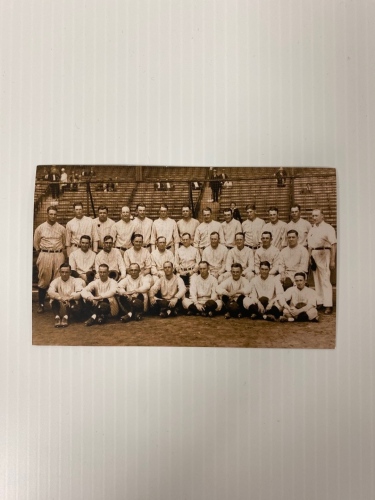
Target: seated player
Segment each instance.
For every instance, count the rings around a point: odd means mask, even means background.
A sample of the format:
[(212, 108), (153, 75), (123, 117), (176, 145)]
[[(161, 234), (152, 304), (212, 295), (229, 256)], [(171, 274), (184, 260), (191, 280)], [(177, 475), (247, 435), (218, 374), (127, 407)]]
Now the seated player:
[[(148, 278), (142, 275), (139, 264), (134, 262), (130, 264), (128, 269), (129, 273), (125, 278), (118, 283), (117, 292), (120, 308), (126, 313), (121, 318), (122, 323), (128, 322), (134, 319), (138, 321), (142, 320), (143, 316), (142, 314), (147, 303), (147, 293), (150, 287)], [(148, 250), (144, 249), (149, 254)]]
[(151, 288), (149, 294), (151, 310), (154, 314), (159, 314), (160, 317), (165, 318), (172, 315), (177, 316), (181, 305), (182, 298), (184, 297), (186, 290), (184, 283), (181, 277), (173, 273), (173, 263), (168, 261), (164, 263), (164, 276), (156, 280), (155, 284)]
[(218, 299), (216, 289), (218, 284), (216, 278), (209, 273), (209, 264), (205, 261), (201, 261), (199, 264), (199, 275), (196, 275), (192, 281), (190, 287), (190, 298), (185, 297), (182, 302), (183, 307), (187, 310), (187, 315), (197, 314), (197, 315), (213, 317), (215, 312), (221, 311), (222, 305), (222, 301)]
[(219, 243), (220, 239), (219, 232), (213, 231), (210, 235), (210, 245), (206, 247), (203, 251), (201, 259), (209, 263), (210, 274), (217, 279), (225, 272), (225, 268), (228, 251), (225, 245)]
[(283, 316), (280, 317), (280, 322), (292, 321), (313, 321), (318, 322), (319, 320), (317, 309), (317, 296), (315, 290), (312, 289), (306, 286), (306, 275), (302, 272), (297, 272), (294, 276), (295, 286), (288, 288), (279, 299), (279, 303), (283, 308)]
[(254, 261), (255, 275), (260, 275), (260, 263), (264, 261), (268, 261), (271, 267), (269, 274), (272, 275), (277, 275), (279, 271), (279, 256), (280, 252), (279, 249), (272, 245), (272, 233), (269, 231), (263, 231), (261, 237), (261, 246), (255, 251), (254, 256)]
[(198, 265), (200, 260), (199, 250), (192, 245), (191, 237), (189, 233), (185, 233), (181, 235), (182, 246), (177, 249), (175, 256), (176, 270), (184, 282), (185, 286), (189, 286), (192, 276), (197, 273), (198, 269)]
[(80, 299), (81, 297), (81, 292), (85, 284), (83, 280), (79, 278), (75, 278), (71, 276), (71, 267), (67, 262), (60, 265), (60, 276), (51, 282), (48, 290), (48, 294), (51, 300), (51, 306), (55, 316), (55, 327), (67, 327), (71, 316), (74, 315), (77, 320), (81, 310), (82, 304)]
[(120, 250), (116, 248), (113, 248), (113, 238), (110, 234), (104, 237), (103, 244), (103, 249), (96, 255), (95, 263), (96, 277), (99, 278), (99, 268), (102, 264), (106, 264), (109, 269), (109, 277), (115, 280), (121, 279), (125, 278), (126, 274), (126, 270), (124, 260)]
[(144, 281), (148, 283), (148, 289), (153, 283), (151, 272), (151, 256), (149, 250), (143, 246), (143, 235), (135, 232), (132, 236), (131, 241), (133, 246), (124, 253), (124, 260), (126, 268), (128, 274), (130, 269), (131, 264), (136, 263), (139, 265), (140, 271), (140, 275), (144, 277)]
[(119, 309), (115, 295), (117, 290), (117, 282), (111, 278), (109, 278), (109, 268), (107, 264), (101, 264), (99, 267), (99, 278), (93, 281), (82, 290), (81, 295), (89, 306), (90, 318), (85, 322), (85, 326), (90, 327), (96, 323), (101, 324), (105, 323), (109, 315), (110, 316), (117, 316)]
[(94, 279), (95, 275), (94, 267), (95, 263), (96, 253), (90, 249), (91, 237), (87, 235), (82, 235), (80, 238), (80, 248), (71, 252), (69, 256), (69, 262), (72, 271), (71, 274), (74, 277), (83, 279), (86, 284), (90, 282)]
[(226, 261), (226, 271), (223, 275), (219, 277), (218, 282), (220, 283), (231, 276), (231, 267), (233, 263), (240, 263), (242, 267), (242, 274), (249, 282), (254, 276), (254, 255), (253, 251), (249, 248), (245, 246), (245, 238), (244, 233), (240, 232), (235, 234), (235, 245), (236, 245), (233, 249), (229, 250)]
[(292, 286), (293, 286), (293, 278), (297, 272), (302, 272), (307, 274), (309, 261), (309, 254), (307, 249), (298, 243), (298, 232), (292, 228), (287, 233), (288, 246), (282, 249), (279, 256), (279, 270), (281, 283), (282, 283), (285, 290)]
[(160, 278), (164, 276), (164, 266), (163, 268), (165, 262), (171, 262), (174, 266), (175, 259), (174, 255), (171, 250), (166, 249), (166, 238), (163, 236), (159, 236), (156, 241), (157, 248), (151, 252), (151, 273), (155, 281), (156, 278)]
[(231, 267), (231, 276), (218, 285), (216, 291), (224, 304), (226, 313), (225, 314), (225, 319), (229, 319), (232, 317), (236, 317), (241, 318), (245, 311), (243, 304), (244, 299), (250, 292), (250, 283), (246, 278), (242, 276), (243, 269), (241, 263), (233, 263)]
[(283, 289), (279, 280), (274, 276), (270, 275), (270, 264), (267, 260), (260, 263), (260, 275), (255, 277), (250, 284), (250, 296), (244, 299), (244, 306), (249, 312), (251, 319), (257, 319), (263, 317), (263, 319), (270, 321), (275, 321), (281, 314), (278, 300), (283, 293)]

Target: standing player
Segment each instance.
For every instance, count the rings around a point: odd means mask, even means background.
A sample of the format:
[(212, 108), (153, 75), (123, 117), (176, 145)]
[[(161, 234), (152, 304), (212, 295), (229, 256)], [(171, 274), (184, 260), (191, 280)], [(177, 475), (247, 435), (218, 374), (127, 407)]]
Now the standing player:
[(146, 217), (146, 207), (144, 203), (139, 203), (136, 207), (136, 217), (134, 218), (135, 228), (135, 233), (142, 235), (143, 239), (143, 247), (147, 249), (150, 254), (151, 252), (151, 237), (153, 221), (150, 218)]
[(296, 204), (297, 205), (292, 205), (291, 210), (291, 221), (287, 225), (287, 231), (293, 229), (297, 231), (298, 235), (298, 243), (303, 246), (307, 248), (307, 237), (312, 227), (309, 221), (306, 220), (301, 217), (301, 209), (300, 205)]
[(98, 235), (99, 236), (98, 249), (101, 250), (103, 249), (104, 237), (110, 235), (111, 229), (115, 222), (115, 221), (108, 217), (108, 208), (104, 205), (98, 206), (98, 217), (94, 219), (94, 223), (97, 229)]
[(174, 256), (179, 246), (180, 239), (176, 222), (172, 219), (168, 217), (168, 206), (165, 204), (161, 204), (159, 212), (159, 218), (153, 222), (151, 237), (151, 244), (153, 252), (156, 248), (156, 243), (159, 237), (161, 236), (165, 237), (166, 241), (166, 249), (171, 250)]
[(91, 238), (87, 235), (83, 235), (80, 239), (80, 248), (72, 252), (69, 257), (69, 263), (71, 267), (72, 272), (72, 276), (81, 278), (85, 283), (85, 285), (93, 280), (95, 276), (95, 262), (96, 254), (90, 248)]
[(277, 207), (270, 207), (269, 212), (268, 210), (269, 216), (270, 222), (269, 222), (263, 226), (263, 231), (267, 231), (271, 232), (272, 236), (272, 244), (280, 250), (280, 251), (287, 245), (286, 240), (286, 228), (287, 224), (283, 221), (279, 220), (278, 215), (279, 211)]
[(265, 224), (264, 220), (258, 217), (257, 216), (256, 207), (253, 203), (246, 206), (247, 218), (242, 224), (242, 230), (245, 235), (245, 245), (251, 249), (255, 252), (259, 246), (259, 242), (261, 241), (261, 233)]
[(135, 222), (131, 219), (131, 215), (130, 208), (126, 206), (123, 206), (121, 212), (121, 219), (114, 224), (111, 228), (111, 234), (116, 248), (121, 251), (121, 255), (123, 256), (125, 251), (131, 247), (131, 238), (134, 232), (136, 227)]
[(177, 226), (182, 244), (182, 234), (189, 233), (193, 242), (194, 240), (195, 232), (199, 224), (199, 220), (192, 218), (192, 213), (190, 207), (186, 205), (182, 207), (182, 218), (177, 222)]
[(209, 273), (209, 264), (205, 261), (201, 261), (199, 264), (199, 273), (192, 282), (190, 288), (190, 298), (185, 297), (182, 302), (184, 308), (188, 310), (187, 315), (197, 314), (197, 315), (213, 317), (215, 312), (219, 312), (222, 307), (222, 301), (218, 299), (218, 297), (216, 289), (218, 284), (216, 278)]
[(57, 222), (57, 211), (55, 207), (51, 206), (47, 208), (47, 221), (38, 226), (35, 231), (34, 238), (34, 249), (39, 252), (36, 264), (38, 269), (38, 299), (39, 305), (37, 311), (39, 313), (43, 313), (46, 294), (51, 281), (58, 276), (60, 266), (65, 261), (64, 251), (66, 240), (66, 231), (64, 227)]
[(241, 223), (237, 220), (233, 218), (233, 214), (231, 208), (228, 209), (224, 209), (223, 213), (225, 221), (222, 224), (224, 239), (223, 243), (227, 248), (229, 250), (235, 247), (235, 234), (242, 231)]
[(217, 232), (219, 235), (219, 239), (221, 242), (225, 242), (222, 228), (221, 223), (212, 219), (212, 212), (211, 208), (207, 207), (202, 210), (203, 216), (203, 222), (197, 227), (194, 239), (194, 246), (199, 249), (201, 255), (206, 247), (210, 245), (210, 236), (212, 232)]
[(318, 308), (322, 305), (325, 309), (325, 314), (332, 314), (333, 294), (332, 285), (330, 279), (330, 271), (335, 269), (335, 264), (336, 248), (337, 242), (335, 229), (329, 224), (324, 221), (324, 215), (322, 209), (314, 209), (312, 213), (312, 217), (314, 224), (308, 235), (308, 247), (310, 256), (315, 260), (316, 268), (313, 272)]
[(83, 211), (83, 204), (80, 202), (72, 204), (76, 216), (68, 222), (66, 226), (66, 242), (68, 257), (72, 251), (79, 248), (80, 238), (84, 235), (89, 235), (91, 238), (93, 251), (97, 254), (98, 248), (98, 244), (99, 238), (97, 229), (92, 218), (84, 216)]

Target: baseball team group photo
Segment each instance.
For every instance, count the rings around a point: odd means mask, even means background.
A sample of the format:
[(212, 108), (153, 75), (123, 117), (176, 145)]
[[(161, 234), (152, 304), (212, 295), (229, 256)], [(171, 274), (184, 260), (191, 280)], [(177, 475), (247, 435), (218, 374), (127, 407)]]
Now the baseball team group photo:
[(32, 295), (32, 344), (37, 345), (61, 345), (295, 348), (334, 348), (336, 343), (337, 231), (337, 189), (335, 169), (323, 167), (206, 167), (83, 165), (41, 165), (36, 168), (34, 204)]

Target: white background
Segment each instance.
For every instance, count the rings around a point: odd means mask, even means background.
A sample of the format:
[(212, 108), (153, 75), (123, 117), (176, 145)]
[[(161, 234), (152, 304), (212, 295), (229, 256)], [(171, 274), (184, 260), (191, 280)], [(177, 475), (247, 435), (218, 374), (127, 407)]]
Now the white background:
[[(374, 273), (373, 175), (375, 120), (374, 1), (298, 0), (209, 0), (100, 0), (84, 1), (0, 0), (0, 12), (1, 240), (0, 453), (0, 499), (153, 499), (371, 500), (375, 498), (374, 360), (373, 294), (371, 286)], [(337, 349), (329, 351), (308, 350), (91, 347), (32, 347), (30, 288), (34, 174), (36, 165), (53, 163), (251, 166), (337, 166), (339, 193), (339, 276)]]

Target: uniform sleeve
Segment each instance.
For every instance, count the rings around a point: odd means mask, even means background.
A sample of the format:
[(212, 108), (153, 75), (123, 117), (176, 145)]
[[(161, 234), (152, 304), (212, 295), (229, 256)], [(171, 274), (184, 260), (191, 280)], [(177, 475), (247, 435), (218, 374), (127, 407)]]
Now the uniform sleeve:
[(283, 296), (284, 292), (283, 288), (281, 284), (281, 283), (278, 278), (275, 278), (275, 288), (276, 298), (278, 299)]
[(84, 288), (83, 289), (81, 293), (82, 298), (86, 299), (90, 298), (94, 298), (94, 296), (92, 292), (94, 291), (96, 286), (95, 281), (93, 281), (90, 283)]
[(220, 243), (221, 243), (225, 244), (225, 239), (223, 229), (221, 223), (220, 226), (218, 230), (219, 236), (220, 240), (219, 238)]
[(117, 227), (115, 222), (111, 227), (110, 230), (110, 236), (112, 236), (113, 240), (113, 245), (114, 247), (116, 242), (117, 236)]
[(180, 299), (185, 295), (186, 291), (186, 287), (181, 277), (178, 277), (177, 279), (178, 291), (176, 295), (174, 296), (179, 299)]
[(35, 250), (39, 251), (40, 249), (41, 233), (40, 226), (36, 228), (34, 235), (34, 246)]
[(282, 247), (286, 247), (288, 246), (287, 237), (287, 225), (285, 222), (281, 230), (280, 238), (280, 242)]
[(200, 236), (200, 230), (199, 226), (197, 226), (194, 237), (194, 246), (197, 248), (199, 248)]
[(234, 261), (233, 259), (233, 255), (232, 251), (228, 251), (226, 258), (225, 269), (228, 273), (229, 272), (231, 271), (231, 265), (232, 265)]
[(300, 271), (305, 272), (307, 275), (308, 270), (309, 260), (309, 254), (307, 250), (303, 246), (302, 248), (300, 266)]
[(286, 270), (286, 265), (285, 261), (284, 254), (283, 252), (280, 252), (278, 260), (279, 273), (281, 274), (285, 272)]
[(72, 270), (76, 271), (77, 269), (77, 264), (75, 254), (76, 253), (75, 251), (71, 253), (69, 257), (69, 263), (71, 267)]
[(216, 291), (219, 296), (226, 295), (228, 295), (228, 289), (230, 281), (230, 279), (227, 279), (217, 286)]
[(130, 263), (131, 265), (129, 254), (127, 249), (124, 253), (122, 261), (122, 265), (123, 263), (127, 269), (130, 267)]
[(156, 279), (154, 285), (151, 287), (149, 292), (150, 298), (153, 298), (157, 293), (160, 289), (161, 285), (161, 283), (160, 279)]
[(117, 284), (116, 293), (119, 293), (117, 294), (121, 295), (124, 293), (122, 292), (126, 290), (127, 280), (127, 278), (122, 278)]
[(195, 248), (196, 253), (195, 254), (195, 261), (194, 272), (197, 272), (199, 267), (199, 263), (201, 260), (200, 254), (198, 250), (196, 249)]
[(152, 223), (151, 232), (151, 239), (150, 241), (151, 245), (156, 245), (156, 241), (157, 235), (156, 231), (155, 222)]
[(258, 300), (258, 296), (256, 288), (254, 281), (253, 279), (250, 283), (250, 289), (249, 294), (252, 299), (256, 301)]
[[(275, 247), (274, 247), (277, 251), (276, 253), (275, 251), (275, 256), (272, 263), (270, 270), (270, 275), (276, 275), (279, 270), (279, 265), (280, 251)], [(258, 270), (259, 272), (259, 269)]]
[(66, 246), (69, 247), (71, 246), (71, 238), (72, 234), (70, 222), (68, 222), (66, 226)]
[(192, 279), (194, 280), (191, 280), (190, 286), (189, 288), (190, 298), (193, 302), (195, 305), (197, 302), (197, 292), (196, 279)]
[(176, 221), (173, 220), (173, 241), (174, 245), (178, 245), (179, 241), (180, 243), (180, 238), (178, 229)]
[(81, 296), (82, 289), (84, 288), (85, 284), (85, 282), (80, 278), (73, 278), (74, 280), (74, 292), (72, 296), (72, 297), (74, 300), (78, 300)]
[(254, 266), (255, 274), (258, 275), (259, 273), (260, 261), (260, 257), (258, 251), (255, 252), (254, 261)]
[(49, 297), (52, 299), (60, 300), (60, 296), (58, 292), (57, 279), (56, 279), (51, 282), (47, 292)]
[(91, 232), (92, 242), (96, 242), (99, 241), (99, 235), (96, 224), (94, 222), (92, 218), (92, 225)]
[(242, 271), (245, 272), (249, 270), (254, 271), (254, 257), (253, 252), (250, 248), (249, 251), (247, 261), (247, 268)]
[(179, 271), (180, 273), (180, 263), (181, 261), (179, 249), (178, 249), (175, 255), (175, 267), (178, 273)]
[(217, 289), (218, 283), (215, 277), (213, 276), (211, 276), (212, 283), (211, 292), (211, 300), (215, 300), (215, 302), (218, 298)]
[(153, 275), (157, 275), (157, 267), (154, 256), (151, 253), (151, 274)]
[(333, 226), (327, 225), (329, 226), (328, 237), (328, 242), (332, 245), (337, 244), (336, 233), (335, 228), (334, 230)]
[(116, 253), (117, 264), (120, 272), (120, 276), (123, 277), (125, 277), (127, 273), (126, 272), (126, 267), (128, 267), (126, 264), (125, 260), (125, 256), (126, 252), (124, 254), (124, 259), (122, 256), (120, 250), (117, 250)]
[(117, 288), (117, 282), (114, 280), (110, 278), (109, 277), (110, 283), (110, 288), (108, 291), (103, 294), (101, 294), (102, 298), (108, 298), (112, 297), (116, 294)]
[(246, 278), (242, 277), (242, 281), (241, 285), (245, 295), (249, 295), (251, 290), (251, 285), (249, 281)]

